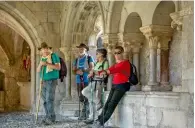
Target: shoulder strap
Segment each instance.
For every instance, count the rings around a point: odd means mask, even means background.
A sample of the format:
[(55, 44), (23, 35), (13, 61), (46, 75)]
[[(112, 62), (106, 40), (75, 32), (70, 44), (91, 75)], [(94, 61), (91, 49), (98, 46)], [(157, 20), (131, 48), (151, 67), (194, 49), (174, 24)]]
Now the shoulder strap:
[(53, 63), (53, 57), (54, 53), (52, 53), (51, 55), (52, 65)]
[(87, 59), (88, 63), (89, 66), (90, 63), (90, 57), (92, 56), (88, 55), (87, 57), (88, 61)]
[(99, 66), (98, 68), (99, 70), (102, 66), (102, 70), (104, 70), (104, 65), (107, 60), (106, 58), (102, 63), (103, 64)]
[(102, 64), (102, 68), (104, 71), (104, 65), (107, 60), (108, 59), (105, 59)]

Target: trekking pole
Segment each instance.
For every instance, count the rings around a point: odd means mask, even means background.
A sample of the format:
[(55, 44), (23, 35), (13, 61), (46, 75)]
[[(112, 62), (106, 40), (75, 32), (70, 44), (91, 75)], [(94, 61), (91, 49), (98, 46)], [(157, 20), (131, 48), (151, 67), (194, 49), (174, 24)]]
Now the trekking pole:
[(38, 114), (40, 106), (40, 100), (41, 96), (42, 86), (43, 82), (42, 84), (43, 80), (43, 69), (42, 67), (41, 76), (40, 85), (39, 89), (38, 100), (38, 104), (36, 114), (36, 118), (35, 123), (37, 123), (38, 118)]
[(79, 118), (80, 116), (80, 104), (81, 100), (80, 102), (81, 93), (81, 86), (83, 87), (84, 89), (84, 81), (83, 76), (80, 76), (81, 84), (82, 85), (80, 86), (79, 87)]
[(96, 114), (95, 105), (97, 104), (93, 103), (94, 92), (96, 92), (97, 80), (95, 82), (95, 86), (93, 90), (92, 88), (92, 93), (93, 94), (92, 97), (93, 95), (92, 100), (93, 105), (92, 103), (93, 107), (93, 124), (95, 120), (95, 112)]
[(101, 81), (102, 93), (102, 102), (103, 106), (102, 110), (103, 116), (103, 128), (104, 128), (104, 84), (102, 88), (102, 83), (105, 83), (104, 82), (104, 76), (103, 74), (102, 82)]

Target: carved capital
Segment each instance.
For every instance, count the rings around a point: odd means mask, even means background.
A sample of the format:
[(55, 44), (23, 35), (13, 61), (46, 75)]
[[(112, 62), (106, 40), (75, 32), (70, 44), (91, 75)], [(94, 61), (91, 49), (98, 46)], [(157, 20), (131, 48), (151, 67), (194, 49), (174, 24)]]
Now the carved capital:
[(154, 25), (149, 25), (147, 26), (141, 27), (140, 30), (146, 38), (148, 38), (152, 36), (172, 36), (173, 32), (172, 28), (169, 26)]
[(114, 34), (104, 34), (103, 36), (103, 40), (104, 44), (111, 44), (116, 45), (118, 42), (118, 36), (115, 32)]
[(118, 33), (117, 35), (118, 37), (118, 41), (119, 45), (122, 44), (123, 44), (124, 40), (124, 38), (123, 33)]
[(171, 27), (169, 26), (152, 25), (151, 25), (147, 26), (145, 26), (140, 28), (140, 31), (144, 34), (147, 39), (149, 43), (149, 47), (152, 48), (158, 49), (157, 48), (157, 46), (159, 41), (161, 37), (171, 37), (173, 33), (173, 31)]
[(142, 48), (142, 44), (140, 43), (134, 43), (131, 45), (132, 53), (135, 54), (136, 54), (140, 52), (140, 48)]
[(112, 53), (114, 48), (115, 48), (116, 44), (112, 44), (108, 43), (110, 44), (104, 44), (104, 47), (107, 49), (108, 53)]
[(157, 49), (158, 44), (159, 40), (159, 37), (157, 36), (152, 36), (148, 37), (149, 44), (149, 48), (156, 49)]
[(144, 40), (145, 39), (142, 33), (125, 33), (124, 36), (124, 42), (138, 43), (142, 43)]
[(171, 17), (173, 21), (171, 22), (171, 26), (174, 30), (175, 28), (179, 31), (183, 30), (182, 29), (183, 21), (183, 16), (194, 14), (194, 13), (193, 9), (194, 11), (193, 7), (190, 7), (186, 8), (180, 11), (176, 12), (170, 14), (170, 18)]
[(130, 53), (131, 47), (132, 44), (130, 42), (123, 42), (122, 45), (124, 49), (124, 52), (128, 53), (129, 51)]
[(178, 29), (176, 30), (181, 31), (182, 30), (182, 26), (183, 22), (182, 24), (183, 20), (183, 17), (179, 15), (181, 14), (178, 12), (173, 12), (175, 13), (171, 13), (170, 16), (171, 17), (173, 21), (171, 23), (171, 27), (174, 29)]

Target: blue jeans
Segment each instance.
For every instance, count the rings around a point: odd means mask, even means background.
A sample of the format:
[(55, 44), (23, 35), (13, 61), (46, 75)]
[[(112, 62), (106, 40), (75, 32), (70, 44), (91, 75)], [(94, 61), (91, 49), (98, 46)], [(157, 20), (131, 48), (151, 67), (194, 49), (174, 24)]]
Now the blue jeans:
[(51, 119), (49, 120), (55, 121), (55, 116), (54, 107), (55, 91), (57, 83), (57, 80), (49, 80), (47, 81), (43, 81), (42, 92), (42, 98), (44, 103), (43, 103), (46, 115), (46, 118)]

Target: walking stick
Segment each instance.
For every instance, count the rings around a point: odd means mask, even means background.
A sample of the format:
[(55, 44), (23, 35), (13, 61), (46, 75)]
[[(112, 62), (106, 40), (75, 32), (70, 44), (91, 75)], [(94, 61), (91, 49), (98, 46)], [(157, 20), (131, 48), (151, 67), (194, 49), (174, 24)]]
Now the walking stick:
[(38, 103), (36, 114), (36, 122), (34, 123), (37, 123), (38, 115), (39, 110), (40, 106), (40, 100), (41, 96), (42, 86), (43, 82), (42, 84), (43, 80), (43, 69), (42, 67), (41, 76), (40, 85), (39, 90)]
[(81, 84), (80, 86), (79, 84), (79, 116), (78, 120), (80, 117), (80, 100), (81, 92), (80, 94), (81, 89), (81, 85), (82, 85), (84, 89), (84, 83), (83, 76), (80, 76)]
[[(104, 84), (103, 87), (101, 85), (102, 89), (102, 100), (103, 104), (102, 102), (103, 106), (104, 106)], [(104, 128), (104, 107), (102, 109), (103, 117), (103, 128)], [(103, 83), (105, 78), (104, 79), (104, 74), (103, 77), (101, 84)]]

